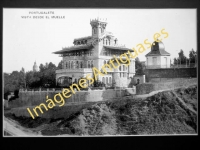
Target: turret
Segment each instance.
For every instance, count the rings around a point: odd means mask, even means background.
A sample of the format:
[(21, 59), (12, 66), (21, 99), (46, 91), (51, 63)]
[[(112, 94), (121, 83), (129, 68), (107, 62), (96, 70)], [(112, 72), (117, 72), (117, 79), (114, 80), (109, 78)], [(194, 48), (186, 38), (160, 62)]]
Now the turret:
[(107, 23), (106, 20), (98, 18), (97, 19), (91, 20), (90, 19), (90, 23), (92, 27), (92, 37), (98, 37), (102, 35), (106, 32), (106, 27)]

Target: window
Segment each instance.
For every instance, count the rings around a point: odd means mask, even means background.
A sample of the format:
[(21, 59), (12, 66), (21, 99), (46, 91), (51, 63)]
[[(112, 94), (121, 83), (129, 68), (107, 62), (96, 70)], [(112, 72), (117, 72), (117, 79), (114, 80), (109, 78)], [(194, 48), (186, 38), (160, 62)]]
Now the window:
[(73, 64), (74, 64), (72, 60), (71, 65), (71, 69), (75, 68), (73, 66)]
[(83, 68), (83, 62), (81, 60), (80, 67), (81, 68)]
[(94, 34), (96, 34), (96, 28), (94, 28)]
[(68, 67), (68, 62), (66, 62), (66, 70)]
[(119, 68), (119, 71), (121, 71), (121, 65)]
[(76, 64), (76, 68), (79, 68), (79, 62), (77, 60)]
[(153, 57), (153, 65), (157, 65), (157, 57)]
[(164, 67), (167, 68), (167, 57), (164, 57)]
[(123, 65), (123, 71), (125, 71), (125, 65)]
[(105, 83), (105, 79), (106, 78), (102, 77), (102, 82)]
[(106, 60), (104, 60), (104, 64), (106, 64)]
[(112, 78), (110, 76), (109, 78), (109, 82), (111, 85), (112, 81)]
[(93, 68), (93, 59), (91, 62), (91, 68)]
[(90, 68), (90, 61), (88, 61), (88, 68)]

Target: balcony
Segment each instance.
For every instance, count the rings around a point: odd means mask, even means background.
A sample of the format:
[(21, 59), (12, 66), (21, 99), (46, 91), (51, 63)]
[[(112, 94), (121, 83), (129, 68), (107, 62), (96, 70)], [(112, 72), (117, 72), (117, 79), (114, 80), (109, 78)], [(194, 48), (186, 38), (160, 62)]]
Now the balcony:
[(92, 68), (81, 68), (77, 69), (62, 69), (56, 70), (56, 74), (63, 73), (65, 73), (68, 72), (66, 73), (71, 72), (75, 73), (73, 72), (81, 73), (88, 72), (92, 72)]

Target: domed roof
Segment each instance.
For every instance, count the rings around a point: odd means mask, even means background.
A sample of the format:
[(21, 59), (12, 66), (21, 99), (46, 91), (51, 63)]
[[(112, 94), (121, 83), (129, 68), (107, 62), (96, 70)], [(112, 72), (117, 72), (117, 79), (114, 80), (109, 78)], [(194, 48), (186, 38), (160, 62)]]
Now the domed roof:
[(165, 47), (163, 43), (164, 42), (158, 41), (160, 42), (155, 41), (152, 43), (151, 50), (148, 54), (145, 55), (147, 56), (151, 56), (162, 55), (166, 55), (170, 56), (170, 52), (169, 54), (166, 50), (165, 52)]
[(164, 44), (160, 41), (161, 42), (154, 41), (152, 44), (151, 50), (165, 50)]

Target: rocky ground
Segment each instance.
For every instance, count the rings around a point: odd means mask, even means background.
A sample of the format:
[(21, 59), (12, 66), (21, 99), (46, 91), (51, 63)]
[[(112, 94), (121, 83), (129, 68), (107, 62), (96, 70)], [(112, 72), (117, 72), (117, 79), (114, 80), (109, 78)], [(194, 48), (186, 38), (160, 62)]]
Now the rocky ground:
[(43, 135), (59, 135), (63, 134), (74, 135), (141, 135), (164, 134), (197, 134), (197, 85), (186, 88), (182, 88), (172, 91), (167, 91), (161, 92), (149, 97), (145, 98), (127, 98), (126, 100), (110, 101), (97, 103), (88, 108), (82, 109), (81, 111), (77, 112), (66, 119), (61, 118), (56, 120), (50, 119), (38, 118), (34, 120), (30, 118), (20, 117), (16, 117), (10, 113), (6, 113), (5, 116), (11, 119), (18, 121), (21, 125), (30, 129), (35, 132), (39, 132)]

